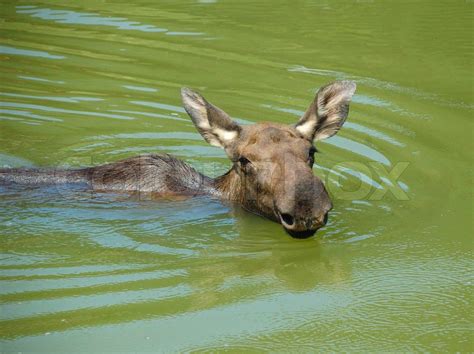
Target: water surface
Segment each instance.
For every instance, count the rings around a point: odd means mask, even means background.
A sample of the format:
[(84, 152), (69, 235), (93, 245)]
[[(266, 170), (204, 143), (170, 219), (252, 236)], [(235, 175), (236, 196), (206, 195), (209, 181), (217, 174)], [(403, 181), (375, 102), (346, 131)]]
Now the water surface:
[(0, 187), (0, 226), (1, 242), (0, 275), (2, 352), (211, 351), (227, 349), (233, 351), (473, 351), (472, 175), (473, 57), (473, 1), (448, 2), (318, 1), (256, 1), (62, 2), (45, 0), (1, 3), (0, 165), (4, 167), (29, 166), (73, 167), (100, 164), (143, 153), (171, 152), (212, 177), (224, 172), (231, 166), (223, 151), (205, 144), (180, 105), (179, 88), (193, 86), (243, 124), (268, 120), (291, 124), (303, 113), (318, 87), (336, 79), (352, 79), (358, 86), (348, 121), (338, 135), (319, 144), (314, 172), (324, 179), (335, 201), (328, 225), (309, 240), (291, 240), (278, 225), (207, 198), (157, 201), (117, 194), (92, 194), (77, 188)]

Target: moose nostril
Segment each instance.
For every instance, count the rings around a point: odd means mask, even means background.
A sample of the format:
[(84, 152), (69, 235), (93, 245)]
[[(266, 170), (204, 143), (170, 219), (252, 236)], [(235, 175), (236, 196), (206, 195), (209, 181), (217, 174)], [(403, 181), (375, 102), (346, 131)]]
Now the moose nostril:
[(323, 220), (323, 225), (326, 225), (328, 220), (328, 214), (330, 213), (326, 213)]
[(281, 217), (284, 223), (290, 226), (293, 225), (294, 221), (293, 217), (289, 214), (285, 213), (283, 213), (282, 212)]

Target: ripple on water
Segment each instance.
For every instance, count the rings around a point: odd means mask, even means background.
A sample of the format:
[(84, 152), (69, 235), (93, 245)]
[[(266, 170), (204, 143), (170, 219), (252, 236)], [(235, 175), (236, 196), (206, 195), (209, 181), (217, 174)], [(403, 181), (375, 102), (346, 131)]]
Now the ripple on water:
[(103, 17), (94, 13), (84, 13), (66, 10), (57, 10), (46, 8), (40, 8), (35, 7), (27, 9), (19, 8), (16, 12), (45, 20), (49, 20), (60, 23), (69, 24), (91, 25), (115, 27), (121, 30), (134, 30), (146, 32), (166, 32), (167, 29), (155, 27), (156, 26), (143, 24), (133, 21), (128, 21), (124, 18), (110, 17)]
[(49, 59), (63, 59), (66, 57), (58, 55), (54, 55), (44, 51), (26, 49), (22, 49), (8, 46), (0, 46), (0, 54), (14, 55), (23, 56), (27, 56), (44, 58)]

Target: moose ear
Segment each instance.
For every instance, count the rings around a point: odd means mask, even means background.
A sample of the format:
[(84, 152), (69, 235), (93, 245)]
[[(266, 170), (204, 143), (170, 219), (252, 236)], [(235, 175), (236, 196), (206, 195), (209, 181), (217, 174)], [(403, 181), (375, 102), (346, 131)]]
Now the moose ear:
[(208, 102), (199, 94), (187, 88), (182, 88), (181, 91), (182, 98), (185, 110), (191, 118), (199, 133), (203, 136), (206, 141), (212, 145), (224, 148), (237, 139), (242, 128), (236, 123), (222, 110)]
[(295, 127), (300, 133), (309, 140), (321, 140), (332, 136), (337, 133), (344, 123), (349, 113), (349, 103), (356, 89), (356, 84), (352, 81), (336, 81), (319, 89), (314, 100)]

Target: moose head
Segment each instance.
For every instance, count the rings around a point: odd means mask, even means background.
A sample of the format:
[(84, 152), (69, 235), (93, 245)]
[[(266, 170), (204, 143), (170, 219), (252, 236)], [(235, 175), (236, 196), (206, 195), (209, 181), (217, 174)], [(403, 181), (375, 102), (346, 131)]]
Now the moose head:
[(209, 144), (223, 148), (233, 165), (229, 172), (215, 179), (215, 187), (222, 197), (236, 201), (249, 211), (279, 222), (292, 237), (303, 238), (311, 236), (328, 222), (328, 213), (332, 208), (332, 203), (321, 179), (313, 174), (314, 155), (316, 151), (315, 142), (335, 135), (343, 125), (348, 115), (350, 102), (357, 85), (351, 81), (337, 81), (319, 89), (313, 101), (298, 122), (292, 125), (263, 122), (251, 125), (240, 125), (230, 118), (224, 111), (210, 103), (199, 94), (187, 88), (182, 88), (182, 96), (184, 107), (199, 132)]

